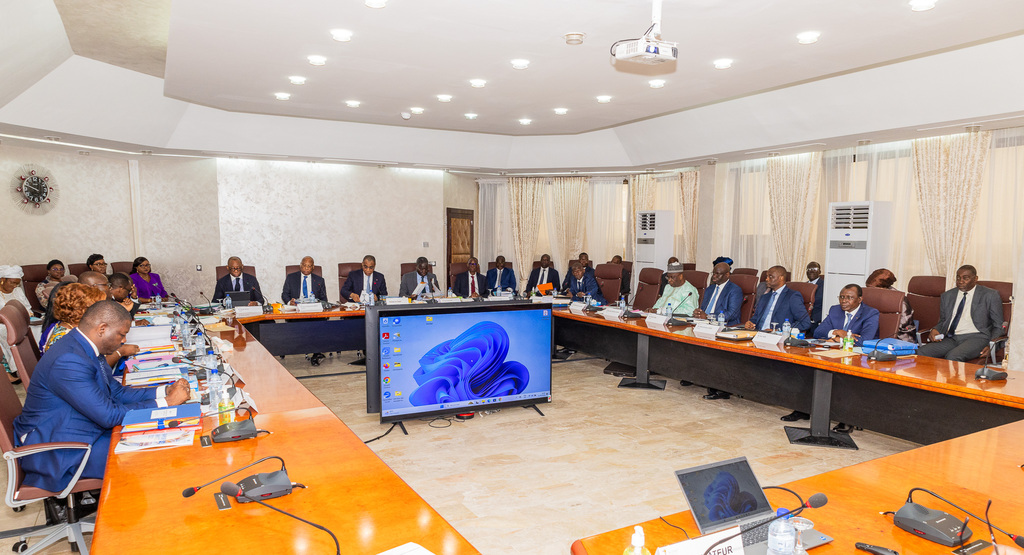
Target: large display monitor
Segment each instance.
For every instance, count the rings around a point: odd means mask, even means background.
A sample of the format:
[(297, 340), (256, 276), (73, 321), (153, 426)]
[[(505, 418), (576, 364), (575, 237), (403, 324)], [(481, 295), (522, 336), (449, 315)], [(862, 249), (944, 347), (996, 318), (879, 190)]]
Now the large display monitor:
[(456, 305), (432, 305), (428, 307), (377, 310), (367, 316), (368, 329), (375, 326), (377, 352), (366, 362), (374, 364), (379, 372), (369, 372), (367, 378), (379, 380), (380, 422), (387, 422), (513, 406), (526, 406), (551, 401), (551, 375), (552, 315), (550, 307), (532, 304), (464, 303)]

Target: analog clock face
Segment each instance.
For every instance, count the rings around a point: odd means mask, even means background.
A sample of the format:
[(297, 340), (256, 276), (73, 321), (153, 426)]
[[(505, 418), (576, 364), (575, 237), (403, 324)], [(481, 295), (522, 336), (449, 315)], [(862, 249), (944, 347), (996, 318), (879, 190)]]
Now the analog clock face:
[(45, 179), (37, 175), (29, 175), (24, 181), (22, 185), (22, 192), (25, 198), (29, 201), (38, 204), (45, 201), (49, 193), (49, 189)]

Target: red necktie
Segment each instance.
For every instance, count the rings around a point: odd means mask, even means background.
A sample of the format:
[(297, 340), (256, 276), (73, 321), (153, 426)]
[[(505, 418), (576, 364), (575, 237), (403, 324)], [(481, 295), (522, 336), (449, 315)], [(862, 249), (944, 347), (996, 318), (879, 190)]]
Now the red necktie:
[(476, 287), (476, 276), (471, 274), (470, 276), (471, 286), (471, 296), (475, 295), (477, 294)]

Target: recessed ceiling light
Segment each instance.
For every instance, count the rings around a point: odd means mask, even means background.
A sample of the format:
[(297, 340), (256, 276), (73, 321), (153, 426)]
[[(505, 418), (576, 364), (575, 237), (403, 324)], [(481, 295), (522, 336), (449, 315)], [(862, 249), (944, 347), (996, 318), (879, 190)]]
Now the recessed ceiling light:
[(311, 65), (317, 66), (321, 66), (325, 65), (326, 61), (326, 57), (319, 55), (310, 55), (307, 59)]
[(926, 11), (934, 8), (936, 4), (936, 0), (910, 0), (908, 4), (911, 7), (912, 11)]
[(451, 101), (453, 97), (451, 96), (453, 95), (443, 94), (439, 94), (441, 95), (437, 95), (437, 100), (441, 102), (445, 102), (446, 103)]
[(381, 8), (385, 7), (387, 0), (365, 0), (365, 6), (372, 8)]
[(816, 31), (808, 31), (797, 34), (798, 43), (803, 44), (812, 44), (818, 41), (821, 33)]
[(532, 120), (527, 118), (523, 118), (518, 120), (521, 125), (530, 125), (532, 122)]
[(717, 69), (727, 69), (731, 68), (733, 64), (733, 59), (724, 58), (722, 59), (718, 59), (713, 61), (714, 67)]
[(289, 79), (290, 82), (295, 85), (301, 85), (305, 84), (306, 80), (306, 78), (301, 76), (290, 76)]
[(649, 81), (649, 86), (652, 88), (663, 88), (666, 82), (665, 80), (661, 79), (655, 79)]
[(348, 100), (344, 102), (348, 107), (355, 108), (359, 107), (361, 104), (361, 102), (357, 100)]
[(274, 93), (275, 98), (278, 100), (289, 100), (291, 95), (290, 93), (282, 92), (277, 92), (279, 93)]
[(424, 108), (420, 107), (412, 107), (411, 109), (410, 107), (410, 112), (417, 115), (421, 114), (424, 112)]
[(482, 88), (486, 85), (487, 81), (483, 79), (471, 79), (470, 82), (471, 86), (475, 88)]
[(333, 29), (329, 31), (335, 41), (346, 42), (350, 41), (353, 35), (352, 31), (344, 29)]
[(477, 118), (479, 114), (473, 113), (468, 113), (464, 114), (465, 118), (469, 120), (473, 120)]
[(586, 34), (581, 32), (573, 32), (562, 35), (567, 45), (579, 45), (583, 43), (586, 36)]
[(566, 115), (569, 109), (565, 108), (555, 108), (553, 112), (557, 115)]
[(596, 97), (598, 103), (608, 103), (611, 101), (612, 97), (609, 95), (601, 95)]
[(514, 69), (518, 70), (527, 69), (530, 63), (529, 60), (523, 59), (514, 59), (510, 61), (510, 62)]

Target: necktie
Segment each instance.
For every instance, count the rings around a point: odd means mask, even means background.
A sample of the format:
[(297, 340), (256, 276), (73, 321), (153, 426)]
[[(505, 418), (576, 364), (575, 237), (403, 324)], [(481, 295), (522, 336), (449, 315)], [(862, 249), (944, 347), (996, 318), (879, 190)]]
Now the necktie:
[(850, 313), (846, 313), (845, 323), (844, 323), (843, 327), (843, 331), (847, 331), (849, 330), (849, 326), (853, 315)]
[(372, 288), (370, 278), (372, 276), (365, 276), (364, 290), (368, 294), (372, 294)]
[(308, 276), (303, 276), (302, 295), (303, 298), (308, 298)]
[(500, 288), (501, 286), (501, 276), (502, 270), (498, 269), (496, 273), (495, 288)]
[(947, 335), (951, 337), (954, 336), (963, 312), (965, 305), (967, 296), (967, 292), (965, 292), (959, 304), (955, 315), (948, 328)]
[(768, 325), (770, 325), (771, 321), (770, 319), (773, 313), (778, 294), (778, 290), (772, 293), (771, 302), (768, 309), (764, 315), (759, 325), (759, 329), (766, 329)]
[(470, 273), (469, 278), (471, 285), (471, 296), (476, 295), (477, 293), (476, 284), (477, 280), (475, 274), (471, 274)]
[(242, 278), (238, 277), (234, 279), (235, 291), (241, 291), (241, 279)]
[(708, 314), (713, 314), (715, 311), (715, 307), (720, 291), (722, 287), (716, 284), (715, 290), (710, 302), (707, 306), (707, 310), (705, 312)]
[(547, 271), (546, 267), (541, 269), (540, 278), (537, 284), (546, 284), (547, 282)]

